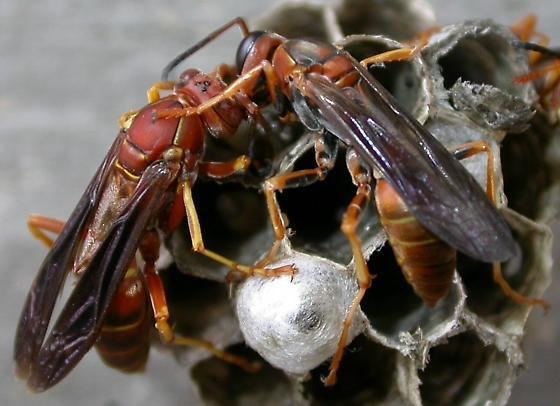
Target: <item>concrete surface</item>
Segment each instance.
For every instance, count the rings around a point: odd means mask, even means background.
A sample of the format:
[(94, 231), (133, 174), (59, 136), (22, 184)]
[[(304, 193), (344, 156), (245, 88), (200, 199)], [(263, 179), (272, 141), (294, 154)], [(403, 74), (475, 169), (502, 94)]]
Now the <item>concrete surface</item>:
[[(37, 212), (63, 219), (67, 217), (117, 132), (116, 121), (120, 113), (145, 104), (144, 91), (156, 80), (163, 65), (174, 55), (232, 17), (240, 15), (252, 18), (265, 11), (271, 3), (247, 0), (233, 2), (217, 1), (170, 0), (156, 2), (124, 0), (120, 1), (73, 2), (66, 0), (46, 0), (39, 2), (20, 0), (1, 0), (0, 5), (0, 212), (2, 228), (0, 255), (3, 265), (0, 274), (0, 405), (164, 405), (195, 404), (184, 372), (167, 355), (152, 351), (150, 363), (145, 375), (125, 376), (105, 368), (94, 354), (89, 354), (64, 382), (43, 395), (30, 395), (12, 376), (12, 340), (22, 303), (45, 251), (27, 232), (25, 220), (27, 213)], [(560, 283), (556, 279), (546, 297), (554, 306), (547, 317), (535, 311), (530, 322), (527, 343), (527, 367), (512, 395), (511, 405), (541, 404), (546, 405), (560, 398), (560, 316)], [(470, 17), (490, 17), (504, 23), (510, 23), (531, 12), (539, 15), (541, 31), (551, 35), (554, 44), (560, 44), (560, 3), (546, 0), (474, 0), (459, 2), (432, 0), (440, 23), (450, 23)], [(191, 62), (193, 66), (208, 68), (219, 62), (232, 62), (238, 38), (237, 33), (220, 42)]]

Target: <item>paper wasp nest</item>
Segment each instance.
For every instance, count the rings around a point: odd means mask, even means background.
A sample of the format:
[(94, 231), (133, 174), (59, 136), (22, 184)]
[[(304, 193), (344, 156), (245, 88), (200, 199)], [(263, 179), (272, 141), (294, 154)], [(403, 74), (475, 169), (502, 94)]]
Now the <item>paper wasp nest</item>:
[[(178, 231), (168, 244), (182, 275), (176, 274), (167, 282), (179, 332), (202, 337), (243, 356), (262, 360), (263, 371), (252, 375), (196, 350), (176, 350), (177, 357), (189, 367), (202, 399), (209, 404), (482, 404), (488, 401), (505, 404), (524, 358), (520, 346), (530, 309), (507, 299), (493, 282), (490, 266), (460, 255), (451, 292), (433, 309), (426, 308), (405, 281), (381, 230), (373, 203), (362, 217), (359, 234), (371, 273), (377, 276), (361, 304), (361, 313), (355, 318), (351, 334), (355, 339), (346, 349), (336, 386), (326, 390), (319, 379), (325, 375), (337, 342), (342, 320), (358, 286), (352, 275), (350, 246), (339, 229), (341, 216), (355, 192), (342, 158), (324, 181), (302, 188), (285, 190), (278, 199), (294, 233), (282, 263), (295, 263), (300, 272), (293, 278), (251, 278), (234, 286), (233, 297), (234, 314), (222, 281), (227, 271), (191, 252), (186, 229)], [(540, 297), (550, 282), (551, 260), (551, 233), (546, 224), (559, 208), (558, 177), (558, 136), (540, 115), (534, 116), (536, 95), (531, 85), (513, 85), (511, 79), (527, 71), (526, 53), (512, 47), (513, 34), (505, 27), (488, 20), (463, 22), (443, 28), (432, 36), (422, 54), (409, 61), (369, 69), (442, 143), (450, 147), (477, 140), (489, 142), (497, 158), (496, 177), (501, 202), (509, 207), (502, 210), (521, 249), (517, 257), (505, 264), (504, 273), (514, 288), (526, 295)], [(324, 6), (313, 2), (286, 3), (256, 24), (289, 37), (315, 37), (339, 44), (359, 59), (394, 48), (435, 24), (429, 6), (423, 1), (371, 1), (347, 0)], [(270, 249), (273, 239), (263, 196), (253, 187), (234, 182), (220, 185), (200, 182), (194, 190), (207, 247), (242, 263), (253, 263)], [(279, 129), (271, 157), (280, 173), (314, 165), (311, 136), (299, 126)], [(485, 155), (463, 161), (483, 185), (487, 166)], [(210, 152), (220, 156), (219, 147)]]

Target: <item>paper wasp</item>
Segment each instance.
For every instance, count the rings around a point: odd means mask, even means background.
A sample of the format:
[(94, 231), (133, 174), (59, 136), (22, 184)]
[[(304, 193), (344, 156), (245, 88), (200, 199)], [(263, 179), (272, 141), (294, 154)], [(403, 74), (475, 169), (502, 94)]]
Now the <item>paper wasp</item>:
[[(455, 266), (456, 249), (479, 261), (494, 263), (494, 278), (506, 295), (519, 303), (546, 305), (543, 301), (525, 297), (512, 290), (501, 274), (500, 263), (514, 256), (516, 245), (508, 226), (495, 206), (492, 152), (484, 142), (477, 142), (461, 146), (451, 153), (413, 118), (369, 72), (366, 65), (407, 59), (420, 50), (418, 46), (390, 51), (358, 62), (346, 52), (332, 45), (315, 40), (287, 39), (277, 34), (259, 31), (247, 34), (246, 23), (240, 17), (225, 25), (180, 55), (164, 69), (162, 80), (167, 80), (170, 71), (194, 52), (233, 25), (239, 25), (245, 35), (237, 50), (236, 66), (228, 69), (239, 74), (222, 93), (196, 106), (156, 111), (153, 119), (173, 119), (200, 115), (223, 102), (241, 97), (257, 101), (260, 108), (271, 103), (285, 120), (296, 119), (316, 133), (315, 152), (317, 168), (298, 171), (265, 179), (263, 186), (277, 242), (262, 263), (272, 262), (286, 234), (286, 228), (275, 193), (286, 188), (304, 186), (324, 178), (333, 166), (340, 143), (347, 147), (346, 162), (357, 192), (343, 216), (341, 228), (351, 245), (355, 270), (359, 284), (359, 291), (348, 312), (326, 384), (333, 385), (346, 343), (347, 333), (358, 306), (372, 280), (367, 267), (356, 230), (361, 212), (371, 197), (373, 180), (377, 177), (375, 198), (383, 225), (406, 277), (427, 305), (434, 306), (448, 291)], [(488, 154), (487, 195), (459, 161), (480, 152)], [(259, 110), (247, 111), (250, 116)]]
[[(138, 370), (144, 365), (149, 343), (146, 336), (146, 326), (152, 316), (146, 307), (149, 297), (156, 327), (163, 343), (202, 346), (223, 359), (249, 369), (255, 369), (247, 361), (221, 351), (205, 342), (185, 337), (175, 337), (168, 320), (169, 316), (164, 289), (155, 264), (159, 256), (160, 240), (158, 229), (167, 234), (174, 230), (186, 215), (193, 249), (236, 272), (261, 276), (293, 275), (294, 269), (290, 266), (273, 269), (241, 265), (205, 248), (196, 208), (192, 196), (192, 189), (198, 177), (221, 180), (247, 172), (251, 161), (245, 154), (229, 162), (210, 162), (203, 159), (206, 132), (223, 139), (233, 134), (245, 116), (241, 109), (250, 107), (250, 101), (240, 98), (217, 105), (200, 115), (164, 120), (153, 120), (154, 114), (168, 109), (195, 106), (223, 92), (226, 86), (219, 70), (209, 75), (191, 69), (184, 71), (177, 82), (159, 82), (148, 90), (148, 104), (140, 110), (124, 114), (120, 119), (121, 129), (99, 168), (66, 223), (38, 216), (29, 217), (29, 226), (34, 235), (51, 247), (30, 289), (19, 321), (14, 344), (15, 373), (34, 391), (46, 390), (65, 376), (96, 342), (107, 362), (123, 370)], [(49, 329), (54, 307), (68, 273), (77, 274), (78, 280), (57, 318)], [(130, 339), (131, 334), (135, 339), (128, 342), (129, 359), (122, 360), (116, 355), (115, 343)], [(53, 243), (45, 232), (59, 233), (58, 237)], [(138, 266), (134, 256), (138, 253), (144, 263), (142, 267)], [(171, 90), (170, 96), (160, 98), (160, 90)]]

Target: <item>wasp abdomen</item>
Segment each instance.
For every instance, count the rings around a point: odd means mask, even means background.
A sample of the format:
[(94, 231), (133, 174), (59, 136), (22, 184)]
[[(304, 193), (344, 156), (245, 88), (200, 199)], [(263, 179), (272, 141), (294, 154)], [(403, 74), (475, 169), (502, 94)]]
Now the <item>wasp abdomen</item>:
[(116, 293), (110, 305), (96, 345), (97, 350), (104, 363), (123, 372), (142, 372), (148, 357), (151, 319), (147, 310), (148, 302), (147, 294), (140, 275), (135, 267), (130, 267), (123, 281), (119, 285)]
[(412, 286), (417, 294), (427, 306), (434, 307), (440, 299), (446, 295), (451, 285), (456, 262), (456, 250), (436, 237), (418, 222), (406, 206), (395, 190), (385, 180), (378, 180), (375, 195), (381, 222), (386, 232), (396, 258), (407, 280)]

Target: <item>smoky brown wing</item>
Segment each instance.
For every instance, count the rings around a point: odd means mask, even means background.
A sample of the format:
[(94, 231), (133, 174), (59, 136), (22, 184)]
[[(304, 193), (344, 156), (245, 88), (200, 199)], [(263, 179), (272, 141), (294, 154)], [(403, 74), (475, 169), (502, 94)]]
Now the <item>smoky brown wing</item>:
[(26, 380), (29, 375), (37, 353), (43, 341), (51, 316), (55, 304), (68, 272), (83, 230), (89, 219), (91, 214), (96, 208), (109, 173), (122, 141), (122, 132), (115, 140), (104, 159), (66, 223), (62, 231), (44, 260), (33, 282), (27, 297), (19, 320), (14, 343), (14, 352), (15, 372), (18, 377)]
[(419, 222), (454, 248), (476, 259), (487, 262), (502, 261), (514, 255), (516, 247), (508, 226), (476, 181), (457, 159), (452, 156), (439, 141), (398, 105), (395, 99), (356, 61), (356, 67), (362, 77), (356, 88), (341, 89), (320, 75), (310, 74), (305, 77), (304, 93), (315, 107), (318, 119), (323, 126), (357, 151), (361, 158), (369, 165), (377, 169), (396, 190)]
[(134, 192), (122, 213), (109, 230), (106, 238), (95, 252), (90, 262), (71, 293), (57, 320), (35, 358), (28, 381), (28, 386), (35, 391), (41, 391), (49, 388), (61, 380), (76, 364), (94, 344), (100, 332), (107, 309), (134, 255), (143, 232), (149, 223), (159, 211), (165, 200), (166, 192), (175, 178), (176, 171), (171, 170), (167, 161), (156, 161), (145, 170)]

